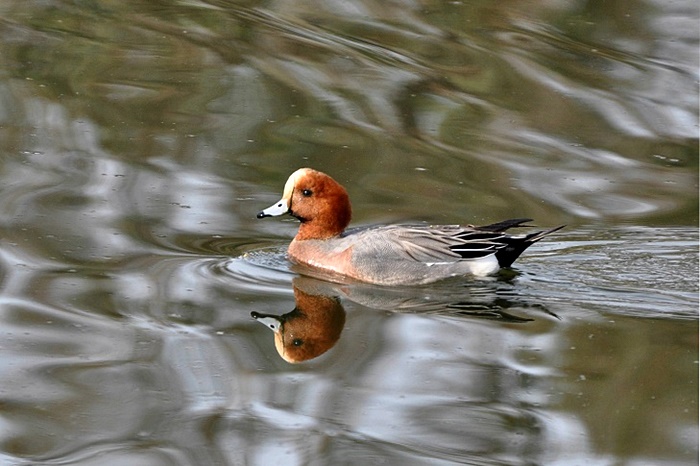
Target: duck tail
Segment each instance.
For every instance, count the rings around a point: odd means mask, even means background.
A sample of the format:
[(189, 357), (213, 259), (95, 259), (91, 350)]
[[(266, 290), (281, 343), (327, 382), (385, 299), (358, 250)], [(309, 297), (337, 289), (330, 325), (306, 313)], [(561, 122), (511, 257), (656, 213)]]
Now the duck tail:
[[(565, 224), (548, 230), (539, 231), (522, 236), (512, 236), (506, 235), (499, 241), (506, 245), (496, 252), (496, 257), (499, 263), (500, 267), (510, 267), (512, 264), (528, 247), (542, 239), (546, 236), (559, 230), (565, 227)], [(532, 221), (532, 219), (523, 218), (508, 220), (480, 227), (478, 229), (483, 230), (497, 232), (503, 232), (512, 227), (528, 227), (522, 224)]]
[(475, 227), (479, 230), (497, 232), (503, 232), (510, 228), (517, 227), (528, 227), (522, 224), (532, 221), (534, 219), (526, 218), (519, 218), (517, 219), (511, 219), (483, 226)]

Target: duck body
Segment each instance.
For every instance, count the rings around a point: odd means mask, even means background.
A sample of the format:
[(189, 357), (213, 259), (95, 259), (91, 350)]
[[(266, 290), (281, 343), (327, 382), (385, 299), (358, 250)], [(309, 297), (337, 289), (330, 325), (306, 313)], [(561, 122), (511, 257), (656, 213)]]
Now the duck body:
[(282, 200), (257, 214), (258, 218), (289, 214), (299, 219), (301, 223), (297, 234), (288, 247), (288, 256), (291, 261), (326, 272), (378, 285), (419, 285), (461, 275), (484, 276), (495, 273), (502, 267), (508, 267), (527, 247), (563, 227), (521, 235), (509, 235), (505, 231), (514, 227), (519, 227), (531, 219), (513, 219), (482, 227), (454, 225), (392, 225), (355, 229), (345, 232), (351, 217), (350, 201), (345, 189), (328, 175), (309, 168), (302, 168), (292, 174), (285, 185)]
[(452, 251), (449, 247), (458, 245), (462, 241), (455, 236), (464, 230), (461, 226), (451, 226), (391, 225), (364, 229), (346, 234), (330, 240), (293, 240), (288, 250), (291, 261), (345, 276), (365, 282), (383, 285), (414, 285), (428, 283), (454, 276), (469, 274), (483, 276), (497, 271), (500, 267), (493, 252), (484, 255), (478, 260), (463, 260), (459, 254)]

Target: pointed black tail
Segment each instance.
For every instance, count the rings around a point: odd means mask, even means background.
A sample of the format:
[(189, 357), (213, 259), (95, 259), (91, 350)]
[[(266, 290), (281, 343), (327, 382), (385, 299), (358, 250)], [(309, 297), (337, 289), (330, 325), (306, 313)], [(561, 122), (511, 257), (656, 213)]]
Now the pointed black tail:
[[(551, 229), (536, 232), (522, 236), (505, 236), (499, 241), (507, 245), (496, 252), (496, 257), (501, 267), (508, 267), (530, 246), (546, 236), (563, 228), (565, 224)], [(532, 219), (524, 218), (508, 220), (480, 227), (477, 229), (495, 232), (504, 232), (510, 228), (517, 227), (528, 227), (524, 223), (532, 221)]]

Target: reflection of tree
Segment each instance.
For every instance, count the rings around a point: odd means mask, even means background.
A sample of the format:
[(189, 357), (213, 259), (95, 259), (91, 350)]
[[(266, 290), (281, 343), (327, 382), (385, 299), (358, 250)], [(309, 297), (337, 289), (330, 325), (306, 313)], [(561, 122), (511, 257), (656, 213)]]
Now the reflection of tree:
[[(492, 216), (512, 214), (502, 206), (529, 205), (527, 214), (553, 224), (552, 209), (538, 213), (522, 192), (576, 216), (593, 217), (654, 213), (667, 207), (659, 198), (673, 198), (672, 209), (698, 210), (682, 202), (697, 179), (677, 169), (696, 164), (696, 88), (693, 77), (697, 65), (695, 28), (686, 28), (685, 1), (654, 10), (642, 2), (630, 0), (552, 6), (547, 3), (420, 2), (420, 8), (390, 3), (373, 6), (371, 20), (329, 7), (286, 2), (270, 5), (171, 5), (163, 1), (52, 7), (40, 2), (18, 2), (5, 10), (0, 26), (0, 55), (13, 85), (0, 89), (5, 107), (13, 109), (12, 123), (35, 125), (23, 104), (39, 97), (62, 107), (67, 123), (88, 118), (96, 127), (101, 148), (138, 163), (156, 156), (216, 171), (273, 155), (281, 173), (298, 168), (298, 159), (279, 155), (326, 155), (331, 148), (353, 157), (354, 172), (364, 174), (369, 196), (393, 195), (403, 182), (393, 179), (405, 166), (426, 166), (426, 158), (462, 162), (446, 166), (455, 179), (470, 180), (456, 189), (444, 185), (440, 200), (453, 196), (502, 210)], [(494, 186), (515, 186), (521, 191), (494, 190)], [(377, 158), (362, 155), (381, 152), (386, 156)]]

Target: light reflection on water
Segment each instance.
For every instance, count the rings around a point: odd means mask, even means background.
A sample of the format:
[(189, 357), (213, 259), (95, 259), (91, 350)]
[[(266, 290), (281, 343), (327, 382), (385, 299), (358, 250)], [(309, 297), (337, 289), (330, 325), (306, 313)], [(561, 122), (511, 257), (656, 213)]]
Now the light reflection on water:
[[(0, 462), (4, 464), (375, 464), (470, 464), (691, 463), (697, 460), (698, 300), (697, 163), (697, 4), (690, 2), (609, 2), (605, 4), (503, 3), (300, 3), (232, 5), (225, 2), (121, 2), (97, 5), (24, 1), (0, 5), (0, 230)], [(307, 164), (330, 173), (349, 188), (357, 224), (412, 221), (486, 223), (515, 216), (532, 216), (541, 227), (567, 223), (571, 226), (528, 250), (514, 271), (484, 280), (456, 280), (410, 291), (302, 278), (284, 259), (284, 247), (297, 228), (296, 221), (256, 222), (254, 213), (276, 200), (288, 173)], [(309, 359), (290, 365), (278, 355), (271, 332), (251, 317), (251, 313), (283, 315), (305, 305), (293, 296), (295, 285), (323, 298), (345, 317), (331, 344)]]

